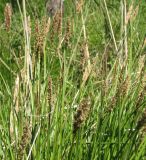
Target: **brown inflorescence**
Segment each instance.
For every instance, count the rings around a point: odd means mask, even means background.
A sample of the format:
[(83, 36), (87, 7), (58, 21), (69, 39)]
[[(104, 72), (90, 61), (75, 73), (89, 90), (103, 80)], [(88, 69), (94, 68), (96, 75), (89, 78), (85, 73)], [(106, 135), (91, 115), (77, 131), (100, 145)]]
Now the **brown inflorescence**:
[(21, 160), (22, 160), (25, 152), (25, 150), (30, 141), (31, 137), (31, 128), (30, 130), (31, 126), (30, 128), (29, 124), (26, 123), (23, 129), (23, 132), (21, 140), (19, 145), (18, 152), (18, 158), (16, 159)]
[(142, 102), (143, 102), (146, 90), (146, 86), (144, 86), (142, 91), (140, 92), (137, 100), (135, 105), (137, 110), (138, 108), (139, 110), (139, 106), (140, 107)]
[(80, 60), (81, 64), (81, 70), (84, 71), (85, 67), (85, 66), (87, 59), (85, 52), (86, 52), (86, 48), (85, 45), (86, 47), (85, 41), (81, 46), (80, 52), (81, 54), (81, 62)]
[(77, 110), (76, 114), (74, 115), (73, 130), (73, 134), (77, 134), (76, 133), (83, 123), (87, 118), (89, 114), (90, 110), (90, 100), (88, 99), (84, 99), (80, 104), (78, 109)]
[(90, 73), (91, 69), (90, 59), (88, 45), (87, 41), (84, 41), (81, 48), (81, 55), (82, 59), (81, 57), (81, 63), (83, 74), (83, 81), (86, 81)]
[(70, 43), (71, 33), (71, 26), (72, 28), (71, 20), (69, 18), (67, 21), (66, 33), (64, 39), (65, 45), (69, 47), (70, 47)]
[(11, 3), (7, 3), (4, 10), (5, 24), (6, 30), (9, 31), (11, 26), (12, 10), (12, 8), (10, 4)]
[(55, 35), (58, 34), (56, 35), (60, 36), (62, 32), (62, 11), (60, 10), (58, 10), (53, 18), (52, 27), (51, 37), (50, 35), (51, 42), (53, 40)]
[(123, 98), (123, 96), (125, 96), (127, 94), (130, 83), (130, 78), (127, 74), (127, 76), (124, 80), (121, 76), (120, 74), (120, 76), (119, 79), (120, 77), (119, 83), (117, 87), (117, 90), (115, 94), (111, 99), (110, 104), (106, 111), (106, 112), (110, 112), (113, 111), (114, 107), (115, 108), (117, 101), (119, 98)]
[(42, 22), (40, 26), (38, 19), (35, 24), (35, 33), (36, 41), (35, 48), (38, 54), (42, 54), (43, 52), (43, 47), (45, 39), (49, 31), (50, 27), (50, 18), (46, 19), (46, 18), (45, 16), (42, 20)]
[(127, 74), (127, 78), (126, 76), (125, 80), (123, 80), (123, 83), (122, 81), (119, 89), (120, 96), (125, 96), (127, 93), (130, 81), (130, 78)]

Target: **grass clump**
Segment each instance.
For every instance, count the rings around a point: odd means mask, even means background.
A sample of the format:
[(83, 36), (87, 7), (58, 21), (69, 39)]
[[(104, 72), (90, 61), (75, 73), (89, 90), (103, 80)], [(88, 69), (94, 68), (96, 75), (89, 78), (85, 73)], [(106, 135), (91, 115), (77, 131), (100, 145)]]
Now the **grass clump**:
[(0, 159), (49, 159), (53, 160), (68, 159), (78, 160), (95, 159), (119, 159), (124, 160), (135, 159), (140, 160), (146, 158), (146, 142), (145, 131), (146, 125), (145, 120), (146, 116), (145, 111), (146, 85), (145, 50), (146, 46), (145, 33), (145, 22), (144, 24), (146, 6), (144, 1), (129, 1), (121, 0), (116, 2), (103, 0), (85, 1), (81, 0), (77, 2), (73, 2), (69, 0), (60, 5), (51, 14), (45, 13), (51, 11), (45, 8), (45, 4), (38, 0), (37, 4), (33, 0), (29, 2), (24, 0), (20, 3), (12, 4), (3, 2), (0, 6), (3, 10), (0, 14), (0, 53), (0, 134)]

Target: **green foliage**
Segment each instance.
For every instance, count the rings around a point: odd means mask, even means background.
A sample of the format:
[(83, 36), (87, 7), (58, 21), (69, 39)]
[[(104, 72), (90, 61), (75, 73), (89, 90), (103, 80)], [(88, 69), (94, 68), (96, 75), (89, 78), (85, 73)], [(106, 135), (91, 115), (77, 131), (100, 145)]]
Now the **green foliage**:
[[(124, 22), (124, 18), (128, 18), (124, 13), (125, 6), (127, 9), (127, 16), (132, 3), (130, 0), (124, 5), (124, 0), (118, 1), (108, 0), (107, 2), (104, 0), (85, 1), (80, 12), (77, 12), (77, 7), (74, 1), (64, 1), (64, 10), (62, 22), (57, 23), (51, 16), (50, 23), (50, 30), (47, 32), (45, 1), (36, 0), (26, 1), (26, 8), (20, 2), (20, 9), (15, 0), (11, 2), (13, 7), (13, 11), (10, 30), (6, 31), (4, 12), (6, 1), (1, 0), (0, 7), (0, 107), (0, 159), (33, 159), (38, 160), (42, 159), (59, 160), (63, 159), (76, 160), (107, 160), (140, 160), (146, 158), (146, 108), (145, 91), (146, 93), (145, 52), (146, 45), (145, 38), (146, 26), (145, 22), (146, 16), (146, 8), (144, 0), (139, 2), (133, 0), (133, 12), (128, 22)], [(73, 133), (75, 121), (76, 122), (77, 132)], [(135, 8), (139, 6), (137, 13)], [(86, 100), (87, 104), (82, 103)]]

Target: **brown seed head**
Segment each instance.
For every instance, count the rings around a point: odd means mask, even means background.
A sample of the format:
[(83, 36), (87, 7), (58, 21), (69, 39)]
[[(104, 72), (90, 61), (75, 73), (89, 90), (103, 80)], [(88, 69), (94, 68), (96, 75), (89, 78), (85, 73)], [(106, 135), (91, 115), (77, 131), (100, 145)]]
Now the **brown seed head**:
[(86, 120), (89, 114), (90, 108), (90, 100), (87, 99), (83, 100), (80, 104), (78, 110), (77, 108), (77, 112), (74, 116), (73, 129), (73, 133), (76, 134), (77, 130), (81, 127), (82, 123)]
[(51, 42), (56, 34), (57, 34), (59, 37), (62, 31), (62, 14), (61, 10), (58, 10), (53, 18), (52, 27), (51, 40)]
[(35, 35), (36, 41), (35, 48), (37, 52), (37, 54), (42, 54), (43, 52), (43, 47), (46, 36), (47, 37), (50, 27), (50, 18), (46, 19), (46, 17), (43, 17), (43, 18), (40, 24), (39, 23), (38, 19), (37, 21), (36, 19), (35, 26)]
[(66, 32), (64, 40), (66, 46), (70, 47), (70, 43), (68, 42), (70, 42), (71, 34), (71, 26), (72, 26), (70, 18), (69, 20), (68, 18), (67, 23)]
[(26, 124), (23, 129), (23, 133), (20, 143), (18, 150), (18, 158), (16, 159), (20, 160), (24, 159), (23, 158), (24, 153), (27, 146), (28, 145), (31, 138), (31, 128), (30, 130), (31, 127), (27, 124)]
[(142, 102), (143, 102), (146, 90), (146, 86), (144, 86), (142, 91), (139, 93), (138, 98), (135, 105), (137, 110), (138, 108), (139, 110), (139, 106), (140, 107)]
[(122, 82), (119, 88), (119, 91), (121, 96), (125, 96), (125, 93), (126, 95), (128, 90), (130, 79), (131, 78), (127, 75), (126, 79)]
[(9, 31), (11, 26), (12, 10), (12, 8), (10, 4), (10, 3), (6, 3), (5, 9), (4, 10), (5, 24), (6, 30)]

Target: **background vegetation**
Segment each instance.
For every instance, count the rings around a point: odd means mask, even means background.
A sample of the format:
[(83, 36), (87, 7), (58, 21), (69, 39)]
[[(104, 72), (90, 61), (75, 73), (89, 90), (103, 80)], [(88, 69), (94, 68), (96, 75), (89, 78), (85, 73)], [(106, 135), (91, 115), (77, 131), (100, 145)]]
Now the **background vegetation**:
[(117, 159), (124, 160), (146, 160), (146, 111), (145, 107), (146, 103), (146, 76), (145, 59), (146, 41), (145, 37), (146, 31), (146, 4), (144, 0), (136, 1), (138, 0), (80, 0), (76, 1), (66, 0), (64, 2), (63, 14), (59, 9), (54, 17), (49, 17), (45, 7), (45, 2), (40, 0), (26, 0), (21, 1), (15, 0), (8, 1), (4, 0), (0, 0), (0, 141), (0, 159), (44, 159), (59, 160), (63, 159), (84, 160), (88, 159), (97, 160), (113, 160)]

